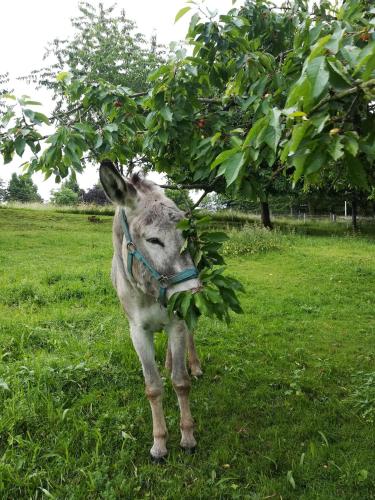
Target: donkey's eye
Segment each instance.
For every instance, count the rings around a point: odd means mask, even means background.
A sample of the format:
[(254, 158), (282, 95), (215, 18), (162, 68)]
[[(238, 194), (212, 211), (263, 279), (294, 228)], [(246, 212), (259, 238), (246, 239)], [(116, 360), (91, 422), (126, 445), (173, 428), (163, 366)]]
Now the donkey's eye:
[(147, 241), (152, 244), (158, 245), (162, 247), (164, 247), (164, 244), (157, 238), (148, 238)]

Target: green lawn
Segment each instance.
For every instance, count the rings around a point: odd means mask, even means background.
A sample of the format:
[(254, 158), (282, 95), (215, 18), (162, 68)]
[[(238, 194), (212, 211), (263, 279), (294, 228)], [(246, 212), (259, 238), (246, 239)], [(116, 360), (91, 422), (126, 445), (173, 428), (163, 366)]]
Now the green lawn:
[[(98, 224), (87, 221), (89, 216), (17, 209), (0, 209), (0, 463), (0, 499), (37, 498), (82, 499), (152, 498), (329, 499), (375, 499), (375, 261), (374, 240), (369, 237), (278, 235), (279, 249), (230, 259), (230, 271), (244, 282), (247, 291), (242, 300), (245, 315), (235, 317), (229, 327), (216, 321), (202, 320), (195, 335), (205, 376), (193, 382), (191, 397), (198, 447), (196, 454), (188, 457), (179, 450), (179, 417), (176, 397), (164, 369), (166, 421), (170, 432), (168, 461), (164, 466), (154, 466), (148, 459), (152, 440), (149, 404), (144, 395), (142, 372), (129, 338), (127, 322), (120, 309), (109, 278), (111, 255), (111, 218), (103, 216)], [(156, 336), (159, 365), (164, 365), (165, 335)]]

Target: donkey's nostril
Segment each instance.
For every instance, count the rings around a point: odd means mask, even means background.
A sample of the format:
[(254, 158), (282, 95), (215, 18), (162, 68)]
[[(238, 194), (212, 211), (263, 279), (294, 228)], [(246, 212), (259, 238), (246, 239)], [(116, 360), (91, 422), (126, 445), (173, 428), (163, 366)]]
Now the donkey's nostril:
[(194, 288), (191, 290), (192, 294), (194, 294), (202, 291), (203, 290), (203, 286), (201, 283), (199, 286)]

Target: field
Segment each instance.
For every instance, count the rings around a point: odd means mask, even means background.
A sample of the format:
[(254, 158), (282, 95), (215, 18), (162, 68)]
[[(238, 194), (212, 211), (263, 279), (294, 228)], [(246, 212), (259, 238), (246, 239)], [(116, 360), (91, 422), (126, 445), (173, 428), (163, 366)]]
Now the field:
[[(113, 499), (121, 498), (194, 499), (230, 498), (249, 499), (375, 499), (375, 311), (375, 265), (374, 238), (369, 234), (354, 237), (346, 234), (331, 236), (326, 228), (316, 236), (277, 232), (272, 237), (255, 228), (233, 236), (228, 261), (231, 273), (242, 280), (247, 290), (241, 299), (246, 314), (234, 317), (231, 326), (203, 318), (195, 334), (205, 376), (193, 382), (191, 397), (198, 447), (196, 454), (189, 457), (179, 450), (179, 416), (175, 395), (164, 368), (166, 421), (170, 432), (168, 461), (163, 467), (150, 464), (151, 418), (140, 366), (129, 339), (127, 321), (121, 311), (109, 278), (111, 255), (111, 217), (100, 216), (101, 223), (91, 223), (87, 215), (16, 209), (0, 209), (0, 467), (0, 498)], [(156, 335), (157, 356), (162, 368), (166, 343), (164, 334)], [(254, 238), (245, 253), (241, 251), (245, 238)]]

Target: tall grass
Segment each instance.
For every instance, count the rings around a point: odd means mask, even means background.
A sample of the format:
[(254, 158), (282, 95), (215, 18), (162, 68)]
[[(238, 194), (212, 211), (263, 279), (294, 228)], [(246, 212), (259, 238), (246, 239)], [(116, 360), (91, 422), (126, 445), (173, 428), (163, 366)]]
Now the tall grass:
[(291, 245), (291, 240), (286, 233), (285, 235), (277, 228), (272, 231), (269, 230), (256, 223), (251, 225), (247, 224), (240, 230), (233, 229), (228, 232), (229, 239), (223, 244), (223, 251), (224, 255), (229, 256), (249, 255), (259, 253), (263, 253), (271, 251), (280, 250), (287, 245)]

